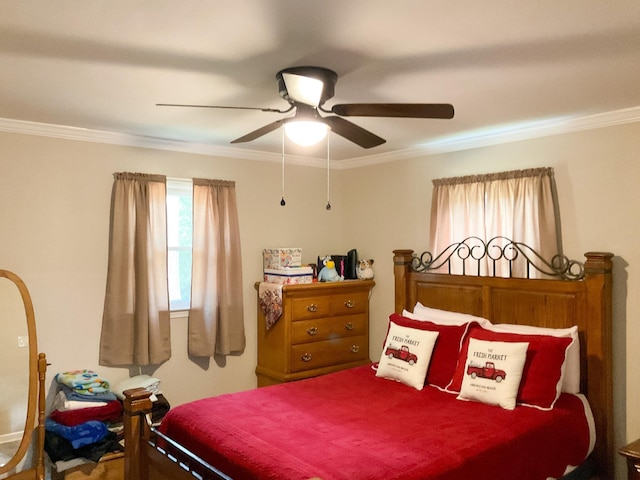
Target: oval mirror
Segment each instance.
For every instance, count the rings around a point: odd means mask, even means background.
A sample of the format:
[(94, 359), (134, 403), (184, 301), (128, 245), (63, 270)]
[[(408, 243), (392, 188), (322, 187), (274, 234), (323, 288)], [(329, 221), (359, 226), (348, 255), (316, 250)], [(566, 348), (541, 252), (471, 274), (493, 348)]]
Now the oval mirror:
[(20, 463), (29, 448), (35, 423), (37, 404), (38, 371), (36, 332), (34, 312), (30, 296), (25, 284), (17, 275), (5, 270), (0, 270), (0, 324), (3, 333), (0, 337), (0, 474), (7, 472)]

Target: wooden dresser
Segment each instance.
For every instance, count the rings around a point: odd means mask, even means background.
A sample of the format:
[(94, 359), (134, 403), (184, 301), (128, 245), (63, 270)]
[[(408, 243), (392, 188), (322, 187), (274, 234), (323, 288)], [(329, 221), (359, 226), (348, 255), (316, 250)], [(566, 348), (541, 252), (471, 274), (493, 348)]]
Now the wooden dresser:
[[(342, 282), (284, 285), (282, 291), (282, 316), (268, 331), (258, 298), (258, 364), (256, 370), (259, 387), (321, 375), (368, 363), (369, 359), (369, 297), (375, 282), (370, 280), (346, 280)], [(254, 286), (259, 289), (259, 282)]]

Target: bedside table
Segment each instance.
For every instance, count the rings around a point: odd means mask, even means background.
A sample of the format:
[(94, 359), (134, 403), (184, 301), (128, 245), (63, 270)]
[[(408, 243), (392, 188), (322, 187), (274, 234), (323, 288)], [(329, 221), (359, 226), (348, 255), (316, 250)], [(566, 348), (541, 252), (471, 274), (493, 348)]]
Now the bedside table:
[(619, 454), (626, 458), (628, 475), (628, 480), (640, 480), (640, 439), (633, 442), (622, 448), (618, 452)]

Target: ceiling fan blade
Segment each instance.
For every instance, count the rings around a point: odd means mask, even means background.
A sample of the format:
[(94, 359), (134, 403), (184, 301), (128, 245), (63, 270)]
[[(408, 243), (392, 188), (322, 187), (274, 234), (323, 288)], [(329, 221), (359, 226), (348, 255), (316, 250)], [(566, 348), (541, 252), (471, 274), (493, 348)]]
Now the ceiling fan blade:
[(232, 144), (239, 143), (243, 143), (252, 141), (275, 130), (280, 127), (284, 120), (278, 120), (262, 127), (232, 141), (231, 142)]
[(450, 104), (396, 104), (392, 103), (384, 104), (372, 104), (360, 103), (358, 104), (342, 104), (334, 105), (331, 110), (334, 113), (341, 116), (362, 116), (385, 117), (421, 118), (451, 119), (454, 115), (454, 107)]
[(334, 116), (323, 118), (323, 121), (329, 125), (333, 133), (335, 133), (351, 141), (364, 148), (370, 148), (384, 144), (386, 140), (343, 118)]
[(291, 106), (286, 110), (282, 110), (270, 108), (254, 107), (230, 106), (206, 105), (182, 104), (159, 103), (155, 106), (182, 107), (200, 108), (223, 109), (253, 110), (265, 112), (284, 113), (291, 111), (295, 107)]

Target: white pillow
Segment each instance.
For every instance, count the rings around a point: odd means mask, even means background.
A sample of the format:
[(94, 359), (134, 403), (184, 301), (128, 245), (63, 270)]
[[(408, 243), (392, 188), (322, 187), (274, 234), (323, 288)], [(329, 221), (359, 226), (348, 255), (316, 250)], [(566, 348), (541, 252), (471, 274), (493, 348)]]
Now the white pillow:
[(397, 381), (420, 390), (424, 389), (425, 380), (435, 343), (439, 332), (409, 328), (390, 322), (389, 329), (377, 371), (376, 376)]
[(497, 405), (505, 409), (512, 410), (516, 407), (516, 400), (527, 354), (528, 342), (501, 342), (480, 340), (471, 338), (469, 344), (460, 393), (458, 399), (477, 401), (492, 405)]
[(418, 302), (417, 302), (412, 313), (405, 311), (407, 315), (403, 312), (403, 316), (417, 320), (425, 320), (440, 324), (451, 325), (460, 325), (474, 321), (483, 326), (491, 325), (491, 322), (485, 318), (463, 313), (449, 311), (427, 307)]
[(567, 328), (561, 328), (557, 329), (553, 328), (538, 327), (527, 325), (503, 324), (493, 324), (486, 329), (498, 332), (532, 335), (544, 335), (564, 338), (568, 337), (572, 338), (572, 342), (567, 349), (565, 361), (563, 365), (563, 373), (561, 391), (574, 394), (580, 393), (580, 345), (578, 331), (578, 327), (574, 326)]

